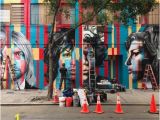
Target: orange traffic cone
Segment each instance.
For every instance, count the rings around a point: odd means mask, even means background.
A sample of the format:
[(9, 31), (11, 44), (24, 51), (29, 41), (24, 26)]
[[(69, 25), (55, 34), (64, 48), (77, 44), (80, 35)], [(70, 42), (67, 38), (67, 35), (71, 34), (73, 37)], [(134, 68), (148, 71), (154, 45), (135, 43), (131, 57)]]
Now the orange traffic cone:
[(88, 105), (87, 104), (86, 99), (85, 97), (84, 102), (82, 108), (83, 109), (79, 112), (84, 113), (89, 113)]
[(56, 91), (54, 96), (53, 99), (53, 103), (59, 103), (59, 99), (57, 93), (57, 91)]
[(151, 100), (149, 113), (158, 114), (160, 112), (157, 111), (156, 104), (154, 96), (154, 94), (152, 94), (152, 96)]
[(104, 112), (101, 105), (100, 99), (100, 95), (98, 93), (97, 99), (97, 103), (96, 108), (94, 112), (97, 113), (102, 114), (100, 113), (104, 113)]
[(120, 97), (118, 93), (117, 96), (117, 101), (116, 110), (113, 112), (121, 114), (123, 113), (122, 107), (121, 109)]

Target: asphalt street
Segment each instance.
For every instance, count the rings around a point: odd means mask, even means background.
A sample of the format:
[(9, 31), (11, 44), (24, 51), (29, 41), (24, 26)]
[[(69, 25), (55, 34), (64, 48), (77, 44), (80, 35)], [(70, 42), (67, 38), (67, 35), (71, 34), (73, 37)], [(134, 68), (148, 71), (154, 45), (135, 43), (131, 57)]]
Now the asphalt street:
[(95, 108), (95, 105), (89, 106), (90, 113), (88, 114), (84, 114), (80, 113), (81, 108), (79, 107), (60, 107), (57, 105), (51, 105), (33, 106), (29, 106), (25, 105), (27, 106), (1, 106), (1, 120), (16, 120), (14, 116), (18, 113), (20, 116), (20, 120), (159, 120), (159, 115), (157, 114), (152, 114), (148, 113), (149, 107), (150, 106), (140, 106), (126, 105), (122, 106), (122, 108), (124, 112), (124, 114), (118, 114), (114, 113), (115, 107), (115, 105), (104, 105), (102, 106), (104, 111), (106, 111), (102, 114), (98, 114), (94, 113), (93, 112)]

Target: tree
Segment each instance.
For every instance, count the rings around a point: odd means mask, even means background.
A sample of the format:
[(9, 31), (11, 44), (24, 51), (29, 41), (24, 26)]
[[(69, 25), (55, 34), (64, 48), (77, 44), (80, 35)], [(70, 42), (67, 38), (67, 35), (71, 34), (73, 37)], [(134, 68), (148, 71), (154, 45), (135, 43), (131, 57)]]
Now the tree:
[(73, 30), (84, 24), (88, 24), (91, 21), (96, 20), (97, 24), (99, 24), (103, 25), (111, 23), (115, 20), (116, 20), (125, 24), (127, 24), (128, 20), (133, 17), (135, 20), (137, 15), (144, 15), (150, 11), (157, 5), (156, 0), (69, 0), (65, 0), (67, 4), (71, 7), (75, 7), (78, 1), (79, 1), (79, 6), (80, 6), (87, 12), (79, 11), (79, 15), (82, 17), (82, 21), (75, 21), (74, 26), (73, 24), (72, 28), (60, 35), (54, 31), (55, 24), (56, 18), (59, 13), (64, 13), (66, 17), (66, 20), (70, 15), (70, 11), (62, 7), (61, 4), (64, 0), (43, 0), (50, 9), (50, 12), (53, 16), (52, 29), (50, 35), (46, 57), (48, 56), (49, 60), (48, 65), (49, 63), (49, 79), (48, 96), (47, 94), (48, 99), (52, 99), (53, 89), (53, 82), (56, 77), (57, 71), (53, 70), (53, 66), (59, 67), (55, 64), (59, 64), (57, 63), (53, 63), (53, 55), (55, 59), (58, 59), (59, 55), (60, 54), (56, 54), (58, 50), (58, 49), (53, 51), (52, 47), (57, 46), (62, 46), (65, 42), (62, 40), (65, 35), (70, 33)]

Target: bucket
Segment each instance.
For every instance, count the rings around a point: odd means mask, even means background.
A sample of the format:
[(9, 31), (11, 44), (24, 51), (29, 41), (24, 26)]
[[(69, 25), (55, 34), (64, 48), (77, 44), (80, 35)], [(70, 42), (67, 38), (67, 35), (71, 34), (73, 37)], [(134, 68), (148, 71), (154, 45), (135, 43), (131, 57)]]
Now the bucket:
[(87, 96), (89, 104), (90, 102), (91, 104), (94, 100), (93, 94), (88, 94)]
[(59, 107), (65, 107), (65, 102), (66, 98), (64, 97), (59, 97)]
[(78, 96), (79, 95), (74, 95), (73, 98), (73, 106), (75, 107), (79, 107), (80, 100)]
[(72, 105), (73, 98), (71, 97), (67, 97), (66, 100), (66, 107), (71, 107)]

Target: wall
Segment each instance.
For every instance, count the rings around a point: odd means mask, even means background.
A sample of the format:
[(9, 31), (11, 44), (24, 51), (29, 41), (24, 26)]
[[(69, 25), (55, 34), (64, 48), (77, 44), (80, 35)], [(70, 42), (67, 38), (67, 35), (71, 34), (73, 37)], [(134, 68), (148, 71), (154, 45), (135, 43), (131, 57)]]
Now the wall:
[[(143, 31), (145, 25), (131, 23), (129, 26), (123, 26), (125, 25), (114, 23), (116, 24), (105, 26), (103, 32), (98, 30), (95, 25), (95, 33), (101, 35), (101, 39), (103, 36), (104, 38), (100, 40), (106, 49), (104, 50), (104, 54), (100, 55), (98, 59), (94, 59), (97, 60), (92, 64), (97, 64), (95, 68), (96, 76), (100, 76), (104, 78), (109, 80), (113, 78), (116, 78), (118, 82), (124, 85), (128, 88), (132, 89), (133, 88), (142, 88), (142, 81), (138, 79), (133, 79), (133, 75), (128, 73), (128, 67), (124, 64), (128, 58), (129, 54), (125, 47), (125, 42), (128, 36), (133, 32)], [(42, 89), (47, 88), (48, 83), (46, 75), (47, 71), (47, 65), (44, 61), (44, 50), (47, 45), (48, 41), (48, 35), (51, 29), (51, 25), (49, 24), (34, 25), (30, 23), (31, 12), (30, 7), (30, 3), (40, 3), (43, 1), (33, 0), (29, 0), (24, 2), (24, 25), (12, 24), (4, 24), (3, 26), (6, 32), (7, 37), (6, 38), (6, 45), (9, 52), (6, 54), (12, 54), (12, 45), (11, 40), (12, 31), (20, 32), (23, 33), (31, 45), (32, 49), (33, 59), (33, 63), (34, 73), (35, 79), (33, 83), (29, 81), (27, 83), (32, 83), (31, 85), (37, 88)], [(85, 71), (84, 68), (85, 68), (84, 64), (86, 56), (83, 54), (85, 45), (84, 41), (84, 37), (87, 30), (85, 26), (81, 26), (74, 31), (74, 43), (71, 53), (66, 54), (64, 50), (60, 56), (58, 63), (60, 68), (63, 62), (65, 63), (67, 68), (70, 73), (67, 74), (67, 87), (78, 87), (76, 88), (82, 87), (86, 76), (84, 75)], [(5, 71), (5, 76), (4, 87), (7, 89), (14, 89), (16, 85), (11, 85), (13, 84), (10, 78), (9, 72)], [(55, 88), (59, 88), (60, 80), (60, 73), (58, 67), (58, 71), (54, 85)], [(69, 28), (71, 26), (68, 24), (64, 25), (58, 24), (56, 29), (65, 27)], [(75, 20), (80, 21), (81, 19), (78, 12), (75, 12)], [(1, 0), (1, 3), (12, 3), (8, 0)], [(24, 1), (12, 1), (14, 3), (19, 3)], [(78, 3), (76, 5), (76, 9), (80, 9)], [(96, 48), (88, 47), (89, 51)], [(75, 70), (72, 70), (72, 66), (75, 66)], [(93, 50), (95, 56), (98, 54)], [(99, 58), (104, 57), (103, 60)], [(25, 80), (23, 77), (21, 81)], [(92, 66), (86, 66), (93, 68)], [(87, 62), (91, 65), (92, 63)], [(101, 62), (98, 64), (99, 60)], [(71, 72), (75, 71), (73, 74)], [(65, 86), (63, 84), (62, 88)], [(92, 26), (88, 26), (88, 28), (90, 27)], [(139, 70), (139, 68), (136, 69)], [(67, 38), (70, 39), (72, 38)], [(89, 69), (91, 68), (86, 68)]]

